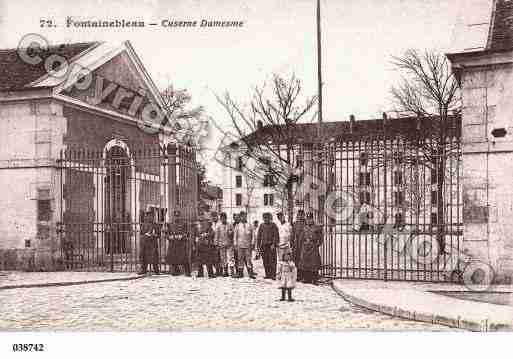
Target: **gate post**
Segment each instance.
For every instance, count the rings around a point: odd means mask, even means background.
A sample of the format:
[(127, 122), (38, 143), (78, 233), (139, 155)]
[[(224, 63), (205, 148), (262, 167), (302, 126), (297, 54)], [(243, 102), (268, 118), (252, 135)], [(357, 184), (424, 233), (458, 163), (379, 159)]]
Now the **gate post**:
[(171, 144), (171, 143), (167, 145), (168, 157), (168, 202), (170, 217), (171, 219), (174, 214), (176, 207), (176, 191), (177, 187), (176, 180), (176, 165), (177, 155), (176, 157), (177, 148), (176, 144)]

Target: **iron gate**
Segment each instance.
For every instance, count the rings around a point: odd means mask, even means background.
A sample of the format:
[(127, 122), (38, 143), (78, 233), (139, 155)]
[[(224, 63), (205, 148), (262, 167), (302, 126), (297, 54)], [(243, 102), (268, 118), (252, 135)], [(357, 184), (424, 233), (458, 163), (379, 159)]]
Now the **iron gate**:
[(448, 137), (438, 143), (429, 143), (429, 139), (410, 138), (379, 135), (340, 140), (333, 139), (322, 144), (295, 144), (292, 153), (297, 174), (294, 196), (294, 209), (314, 212), (317, 223), (322, 225), (324, 230), (324, 241), (321, 249), (322, 275), (327, 278), (341, 278), (428, 281), (457, 281), (462, 268), (462, 246), (463, 226), (462, 222), (461, 177), (462, 168), (459, 136)]
[[(138, 269), (140, 245), (140, 230), (144, 212), (152, 211), (154, 220), (161, 226), (169, 222), (175, 210), (179, 210), (182, 218), (191, 230), (197, 215), (198, 201), (198, 170), (194, 151), (187, 147), (171, 145), (165, 146), (155, 145), (130, 148), (122, 141), (112, 141), (102, 150), (71, 147), (62, 152), (59, 161), (61, 190), (60, 195), (60, 220), (58, 231), (60, 238), (62, 259), (66, 269), (90, 271), (134, 271)], [(165, 265), (164, 261), (168, 244), (164, 237), (160, 235), (159, 244), (160, 265)]]

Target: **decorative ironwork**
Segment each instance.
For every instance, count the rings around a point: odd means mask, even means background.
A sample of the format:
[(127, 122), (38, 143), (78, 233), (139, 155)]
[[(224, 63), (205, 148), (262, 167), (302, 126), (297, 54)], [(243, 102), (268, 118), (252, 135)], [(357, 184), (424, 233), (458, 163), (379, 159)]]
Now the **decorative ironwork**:
[(67, 269), (94, 271), (138, 271), (140, 248), (140, 231), (144, 213), (153, 212), (152, 217), (162, 230), (159, 240), (159, 256), (162, 269), (166, 270), (164, 261), (168, 245), (165, 235), (165, 224), (170, 222), (176, 210), (180, 211), (182, 219), (191, 231), (197, 218), (198, 198), (198, 170), (194, 151), (187, 147), (171, 145), (165, 146), (154, 145), (130, 149), (120, 140), (101, 150), (70, 147), (62, 152), (59, 160), (60, 168), (60, 219), (57, 231), (60, 238), (63, 261)]

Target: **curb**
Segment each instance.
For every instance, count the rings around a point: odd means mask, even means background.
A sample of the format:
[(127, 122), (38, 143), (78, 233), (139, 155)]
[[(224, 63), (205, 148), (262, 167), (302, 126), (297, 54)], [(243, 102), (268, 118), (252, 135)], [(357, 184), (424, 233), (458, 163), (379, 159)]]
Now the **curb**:
[(429, 313), (424, 313), (406, 310), (396, 307), (372, 303), (362, 299), (346, 293), (337, 287), (333, 281), (331, 286), (335, 292), (347, 301), (357, 306), (361, 307), (395, 317), (404, 319), (433, 324), (437, 324), (449, 327), (471, 331), (480, 332), (512, 330), (513, 326), (502, 323), (489, 322), (487, 319), (480, 322), (473, 320), (467, 320), (461, 317), (451, 318)]
[(103, 279), (95, 280), (76, 281), (72, 282), (62, 282), (42, 283), (32, 284), (14, 285), (0, 286), (0, 290), (4, 290), (26, 288), (38, 288), (49, 287), (68, 286), (90, 284), (107, 282), (126, 281), (140, 279), (146, 277), (146, 276), (135, 275), (135, 276), (120, 278)]

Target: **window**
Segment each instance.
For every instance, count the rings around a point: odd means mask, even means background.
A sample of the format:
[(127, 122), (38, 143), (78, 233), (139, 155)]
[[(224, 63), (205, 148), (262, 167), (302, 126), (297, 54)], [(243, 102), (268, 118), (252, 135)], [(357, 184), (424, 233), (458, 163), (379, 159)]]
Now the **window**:
[(274, 195), (272, 194), (264, 194), (264, 206), (273, 206), (274, 204)]
[(317, 176), (319, 179), (323, 179), (324, 177), (324, 167), (322, 161), (319, 161), (318, 165), (317, 163)]
[(236, 194), (235, 200), (236, 204), (236, 206), (241, 206), (242, 204), (242, 194)]
[(368, 163), (368, 154), (364, 152), (360, 154), (360, 165), (362, 166), (366, 166)]
[(404, 192), (397, 191), (395, 192), (394, 193), (394, 202), (395, 206), (401, 206), (404, 202)]
[(438, 217), (436, 212), (432, 212), (434, 213), (431, 213), (431, 224), (435, 224), (435, 226), (438, 222)]
[(361, 212), (360, 214), (359, 212), (359, 217), (360, 225), (359, 230), (362, 231), (369, 231), (370, 229), (371, 220), (370, 216), (371, 212)]
[(398, 186), (403, 184), (403, 173), (399, 171), (395, 171), (394, 174), (394, 185)]
[(360, 172), (359, 175), (359, 185), (362, 186), (369, 186), (371, 183), (371, 178), (370, 173), (364, 172)]
[(395, 165), (400, 165), (403, 161), (403, 157), (401, 153), (395, 153), (393, 159)]
[(236, 182), (236, 187), (238, 188), (242, 187), (242, 177), (241, 175), (237, 175), (235, 178)]
[(300, 157), (299, 156), (296, 160), (296, 167), (298, 168), (303, 167), (303, 159)]
[(264, 175), (264, 179), (263, 186), (266, 187), (273, 187), (275, 184), (275, 180), (273, 175), (267, 174), (268, 175)]
[(371, 197), (370, 192), (366, 191), (363, 191), (359, 193), (359, 200), (361, 204), (370, 204), (371, 200)]
[(50, 221), (51, 219), (51, 204), (50, 200), (38, 200), (37, 203), (37, 215), (38, 221)]
[(237, 168), (240, 172), (244, 167), (244, 164), (243, 157), (239, 156), (237, 159)]
[(395, 222), (394, 227), (399, 227), (403, 225), (404, 223), (403, 214), (401, 213), (396, 213), (395, 216)]
[(431, 183), (433, 184), (437, 184), (438, 182), (438, 175), (436, 170), (431, 170)]
[(437, 191), (435, 190), (433, 191), (431, 191), (431, 205), (436, 206), (437, 204)]
[[(151, 211), (153, 220), (154, 221), (158, 223), (164, 223), (165, 221), (167, 210), (166, 208), (163, 208), (155, 206), (150, 205), (149, 207), (148, 205), (148, 211)], [(128, 218), (127, 221), (128, 223)]]

